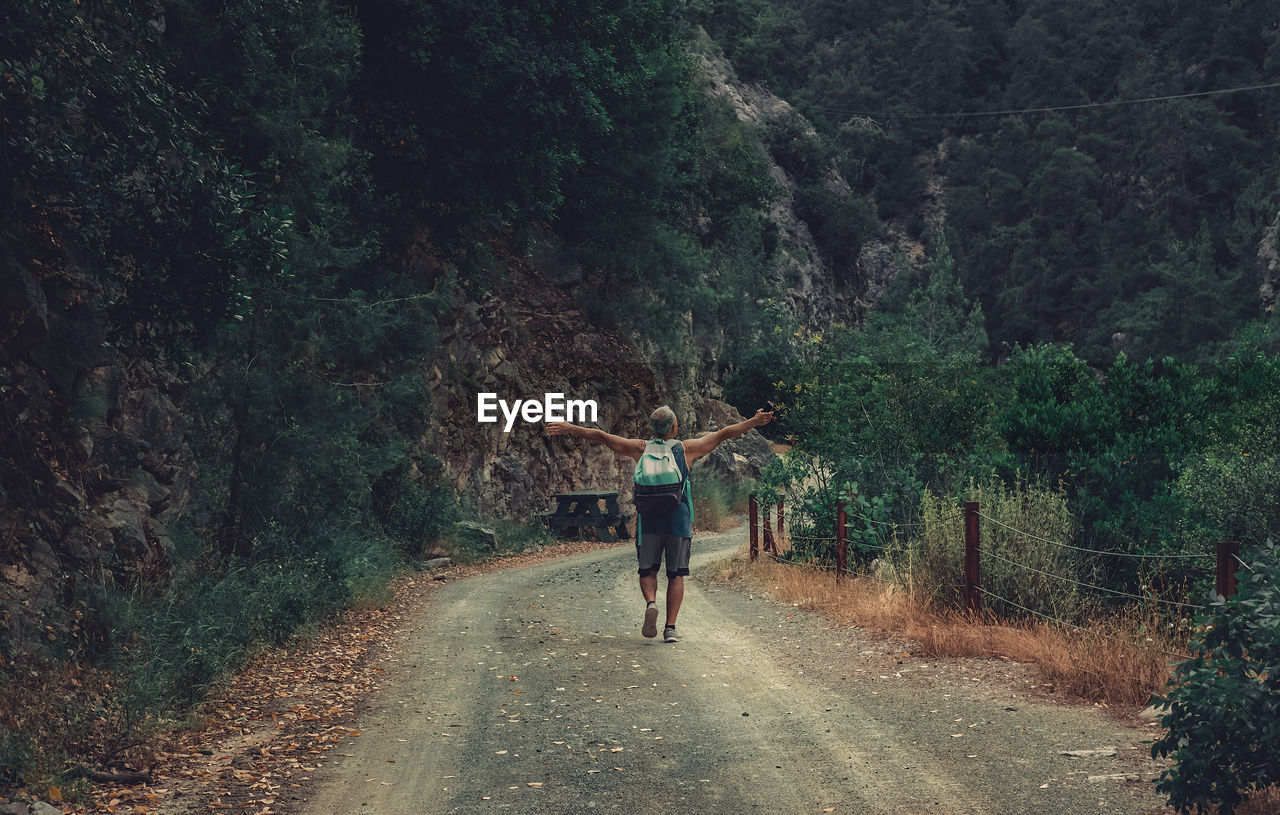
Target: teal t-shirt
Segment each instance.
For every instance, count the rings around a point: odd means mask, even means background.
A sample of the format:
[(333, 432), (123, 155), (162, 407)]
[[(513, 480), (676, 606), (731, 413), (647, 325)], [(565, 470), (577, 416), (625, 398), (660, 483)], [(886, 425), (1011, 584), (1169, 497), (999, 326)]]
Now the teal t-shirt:
[(683, 502), (669, 514), (645, 518), (637, 514), (636, 525), (638, 544), (640, 534), (665, 534), (683, 537), (692, 537), (692, 525), (694, 518), (692, 502), (692, 487), (682, 441), (677, 441), (672, 443), (677, 465), (681, 473), (681, 477), (686, 479)]

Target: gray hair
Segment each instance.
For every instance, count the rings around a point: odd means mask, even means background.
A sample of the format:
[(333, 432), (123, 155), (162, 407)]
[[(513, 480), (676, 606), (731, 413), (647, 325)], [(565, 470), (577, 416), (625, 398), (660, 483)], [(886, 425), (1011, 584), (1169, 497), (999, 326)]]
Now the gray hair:
[(650, 417), (650, 421), (655, 438), (665, 438), (671, 431), (676, 419), (674, 412), (669, 406), (663, 405), (654, 410)]

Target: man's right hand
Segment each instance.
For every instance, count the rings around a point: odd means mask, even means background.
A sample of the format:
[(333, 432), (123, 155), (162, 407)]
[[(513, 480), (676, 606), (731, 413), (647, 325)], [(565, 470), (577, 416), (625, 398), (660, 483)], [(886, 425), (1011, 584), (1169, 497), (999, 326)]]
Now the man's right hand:
[(560, 435), (573, 434), (577, 427), (567, 422), (548, 422), (546, 426), (548, 434), (553, 435)]
[(758, 409), (754, 416), (748, 421), (752, 427), (757, 427), (765, 425), (771, 422), (774, 417), (774, 413), (763, 409)]

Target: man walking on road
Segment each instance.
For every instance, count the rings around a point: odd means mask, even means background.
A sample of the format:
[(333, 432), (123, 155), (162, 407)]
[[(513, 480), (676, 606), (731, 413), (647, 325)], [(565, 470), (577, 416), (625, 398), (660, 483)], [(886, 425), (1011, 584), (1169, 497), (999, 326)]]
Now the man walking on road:
[[(637, 514), (637, 549), (640, 587), (646, 603), (642, 634), (649, 639), (657, 635), (656, 623), (658, 615), (656, 600), (659, 567), (665, 554), (667, 574), (665, 642), (679, 642), (680, 636), (675, 627), (684, 592), (684, 577), (688, 575), (693, 516), (691, 494), (688, 483), (688, 467), (697, 459), (710, 453), (723, 441), (743, 435), (753, 428), (765, 425), (773, 419), (773, 413), (758, 410), (753, 417), (694, 439), (672, 442), (669, 447), (685, 481), (683, 499), (673, 511), (658, 515)], [(654, 441), (624, 438), (593, 428), (587, 428), (563, 422), (547, 423), (550, 435), (571, 435), (607, 446), (617, 454), (638, 461), (649, 444), (663, 444), (675, 438), (678, 432), (678, 420), (670, 407), (664, 405), (654, 410), (650, 417)]]

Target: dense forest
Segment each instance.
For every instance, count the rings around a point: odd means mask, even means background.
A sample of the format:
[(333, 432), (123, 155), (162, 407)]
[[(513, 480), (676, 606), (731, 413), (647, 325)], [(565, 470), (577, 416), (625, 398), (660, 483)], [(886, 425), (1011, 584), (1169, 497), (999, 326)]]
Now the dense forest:
[[(586, 319), (628, 330), (655, 323), (653, 367), (677, 371), (690, 341), (685, 314), (738, 326), (751, 303), (733, 294), (758, 275), (762, 204), (775, 193), (760, 148), (731, 113), (696, 88), (679, 5), (669, 1), (489, 4), (419, 0), (94, 3), (4, 2), (0, 41), (0, 102), (3, 106), (3, 321), (0, 367), (0, 495), (4, 516), (5, 616), (0, 658), (6, 696), (0, 718), (0, 783), (50, 770), (60, 751), (82, 752), (195, 700), (256, 642), (273, 641), (361, 596), (374, 596), (396, 565), (423, 553), (467, 508), (426, 440), (433, 426), (427, 373), (450, 315), (465, 302), (516, 300), (506, 280), (536, 239), (557, 241), (584, 273)], [(51, 659), (94, 671), (95, 680), (29, 668)], [(101, 695), (95, 708), (59, 683), (67, 680)], [(25, 688), (10, 681), (29, 670), (46, 678)]]
[[(785, 167), (806, 180), (807, 206), (834, 256), (891, 221), (930, 244), (920, 204), (931, 184), (946, 186), (945, 225), (960, 281), (986, 314), (991, 355), (1000, 356), (1005, 346), (1046, 341), (1073, 343), (1090, 362), (1101, 363), (1123, 349), (1134, 356), (1212, 359), (1246, 322), (1271, 312), (1275, 283), (1261, 296), (1256, 272), (1259, 241), (1277, 214), (1280, 33), (1271, 4), (1245, 0), (1216, 5), (1164, 0), (1119, 5), (1100, 2), (863, 2), (702, 0), (694, 11), (744, 76), (766, 84), (814, 123), (820, 138), (798, 139), (779, 121), (767, 135)], [(820, 176), (834, 163), (874, 217), (850, 218), (825, 198)]]
[[(530, 282), (574, 300), (574, 330), (613, 330), (647, 362), (658, 394), (710, 388), (747, 414), (770, 398), (784, 408), (776, 436), (795, 445), (765, 478), (770, 489), (794, 489), (818, 461), (832, 489), (803, 499), (816, 525), (840, 490), (854, 483), (878, 522), (911, 521), (931, 499), (982, 482), (1063, 491), (1087, 546), (1106, 552), (1179, 553), (1228, 534), (1256, 544), (1277, 533), (1280, 385), (1275, 320), (1280, 161), (1280, 28), (1268, 2), (929, 0), (597, 0), (479, 4), (443, 0), (2, 0), (0, 35), (0, 415), (0, 561), (6, 594), (0, 642), (0, 784), (15, 784), (191, 705), (250, 649), (377, 591), (394, 569), (431, 549), (460, 519), (486, 513), (441, 467), (431, 373), (458, 315), (478, 303), (515, 312)], [(780, 100), (765, 117), (744, 116), (705, 70), (722, 53), (741, 80)], [(821, 269), (837, 309), (797, 307), (798, 266)], [(1088, 563), (1089, 575), (1132, 590), (1144, 574)], [(11, 678), (52, 662), (75, 668), (20, 687)], [(481, 372), (462, 372), (453, 386), (474, 391)], [(1176, 574), (1181, 591), (1204, 576)]]

